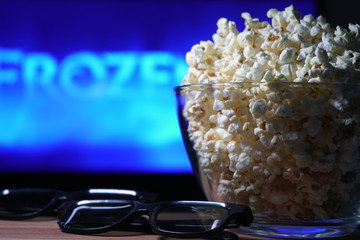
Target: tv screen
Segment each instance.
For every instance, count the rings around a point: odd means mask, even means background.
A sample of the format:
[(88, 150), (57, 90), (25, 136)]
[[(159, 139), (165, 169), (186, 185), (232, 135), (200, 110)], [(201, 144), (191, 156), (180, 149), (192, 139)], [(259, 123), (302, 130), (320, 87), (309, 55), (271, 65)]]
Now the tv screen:
[(305, 0), (297, 1), (219, 1), (138, 1), (93, 0), (85, 1), (30, 1), (0, 1), (0, 174), (37, 173), (79, 173), (190, 174), (192, 170), (182, 140), (177, 118), (174, 87), (179, 85), (187, 70), (185, 55), (199, 40), (211, 40), (218, 19), (224, 17), (236, 22), (239, 30), (245, 25), (240, 13), (245, 11), (262, 20), (267, 20), (266, 13), (269, 8), (283, 9), (292, 3), (301, 13), (317, 15), (316, 1)]

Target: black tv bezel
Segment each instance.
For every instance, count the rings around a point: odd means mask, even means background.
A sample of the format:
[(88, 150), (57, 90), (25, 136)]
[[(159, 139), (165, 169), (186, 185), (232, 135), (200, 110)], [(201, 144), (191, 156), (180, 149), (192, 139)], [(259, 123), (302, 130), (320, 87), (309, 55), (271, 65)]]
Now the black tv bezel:
[(13, 174), (9, 173), (7, 174), (0, 174), (0, 189), (13, 188), (53, 188), (65, 191), (73, 191), (91, 188), (107, 188), (128, 189), (141, 190), (159, 193), (159, 200), (207, 200), (198, 182), (193, 174), (90, 174), (72, 173), (68, 174), (54, 173), (41, 173), (23, 174), (19, 173)]

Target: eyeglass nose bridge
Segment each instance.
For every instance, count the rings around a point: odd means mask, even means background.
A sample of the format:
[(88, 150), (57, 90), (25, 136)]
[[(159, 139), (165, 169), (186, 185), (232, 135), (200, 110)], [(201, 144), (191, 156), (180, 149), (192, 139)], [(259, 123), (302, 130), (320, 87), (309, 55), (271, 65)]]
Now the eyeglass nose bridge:
[(153, 209), (153, 205), (152, 204), (139, 202), (135, 201), (137, 202), (134, 202), (134, 206), (132, 211), (133, 211), (132, 215), (136, 216), (135, 217), (139, 216), (146, 215), (150, 218), (152, 214)]
[(143, 221), (146, 219), (146, 223), (142, 222), (142, 226), (147, 228), (148, 226), (153, 232), (155, 227), (152, 223), (150, 219), (152, 218), (154, 208), (153, 204), (149, 203), (145, 203), (136, 201), (131, 201), (133, 205), (132, 208), (131, 212), (128, 214), (120, 221), (116, 224), (114, 225), (125, 225), (125, 226), (129, 225), (134, 222), (134, 220), (139, 218), (139, 220), (141, 216), (145, 218), (140, 221)]

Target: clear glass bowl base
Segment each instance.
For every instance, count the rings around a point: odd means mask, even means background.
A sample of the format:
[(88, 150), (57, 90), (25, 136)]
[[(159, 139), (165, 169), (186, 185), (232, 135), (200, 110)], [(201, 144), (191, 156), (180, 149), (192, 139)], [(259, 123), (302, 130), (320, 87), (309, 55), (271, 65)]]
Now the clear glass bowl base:
[(357, 229), (358, 225), (358, 219), (332, 220), (315, 222), (307, 223), (304, 222), (300, 224), (294, 223), (287, 223), (283, 221), (274, 221), (272, 220), (255, 218), (254, 222), (252, 223), (251, 227), (242, 227), (236, 230), (237, 232), (242, 234), (258, 236), (274, 238), (285, 238), (300, 239), (323, 238), (327, 238), (340, 237), (349, 235)]

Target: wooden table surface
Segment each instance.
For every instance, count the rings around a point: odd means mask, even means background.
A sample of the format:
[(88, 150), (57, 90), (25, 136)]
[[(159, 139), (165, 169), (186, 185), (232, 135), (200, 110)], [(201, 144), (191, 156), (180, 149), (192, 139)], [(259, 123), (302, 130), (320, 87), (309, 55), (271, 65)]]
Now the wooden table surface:
[[(14, 221), (0, 220), (0, 240), (23, 240), (27, 239), (34, 240), (44, 240), (42, 239), (51, 240), (55, 239), (70, 240), (110, 240), (114, 239), (123, 240), (132, 240), (136, 239), (147, 240), (159, 240), (180, 239), (178, 238), (168, 238), (153, 234), (121, 231), (115, 231), (100, 235), (81, 235), (65, 233), (61, 232), (56, 222), (56, 218), (37, 218), (37, 219), (18, 221)], [(360, 231), (356, 231), (356, 232), (343, 238), (331, 238), (334, 240), (342, 239), (351, 240), (360, 240)], [(262, 239), (272, 240), (276, 238), (262, 238), (237, 234), (239, 240)]]

